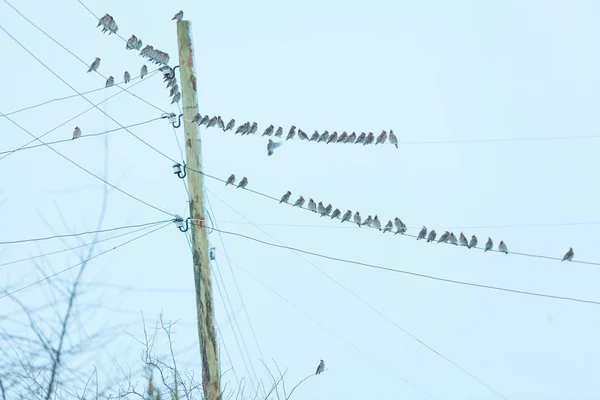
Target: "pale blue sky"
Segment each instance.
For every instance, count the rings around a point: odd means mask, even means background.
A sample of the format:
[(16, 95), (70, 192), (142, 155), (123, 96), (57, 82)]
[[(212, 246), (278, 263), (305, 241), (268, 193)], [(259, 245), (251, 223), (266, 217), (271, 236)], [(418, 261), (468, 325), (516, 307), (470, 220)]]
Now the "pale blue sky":
[[(306, 131), (379, 131), (392, 128), (401, 142), (598, 136), (600, 5), (593, 1), (476, 2), (306, 1), (133, 2), (89, 0), (86, 4), (97, 14), (111, 13), (125, 38), (133, 34), (171, 55), (171, 66), (177, 63), (176, 27), (170, 17), (181, 8), (193, 25), (201, 113), (258, 122), (260, 134), (268, 124), (299, 127)], [(383, 221), (399, 216), (416, 233), (422, 224), (439, 232), (451, 228), (467, 235), (506, 241), (509, 250), (560, 257), (573, 246), (577, 260), (599, 261), (599, 224), (534, 227), (489, 227), (520, 224), (558, 224), (600, 221), (598, 138), (472, 143), (401, 144), (401, 148), (288, 142), (268, 158), (264, 139), (240, 137), (212, 129), (202, 133), (205, 171), (220, 178), (248, 176), (250, 188), (278, 197), (287, 191), (363, 214), (378, 214)], [(600, 318), (596, 306), (468, 288), (306, 257), (317, 267), (345, 285), (381, 313), (510, 399), (600, 399)], [(498, 397), (445, 360), (432, 353), (293, 253), (224, 235), (226, 250), (233, 261), (302, 309), (336, 335), (329, 332), (232, 265), (265, 359), (289, 368), (289, 384), (308, 375), (323, 358), (329, 370), (298, 388), (296, 399), (426, 398), (398, 377), (404, 378), (437, 399), (494, 399)], [(422, 242), (365, 229), (338, 229), (341, 225), (208, 180), (209, 196), (219, 228), (274, 241), (234, 211), (259, 224), (318, 225), (322, 227), (260, 226), (268, 234), (289, 245), (334, 256), (465, 281), (559, 295), (598, 300), (598, 267), (475, 251)], [(91, 262), (85, 280), (135, 287), (125, 293), (106, 289), (98, 313), (89, 322), (91, 331), (108, 323), (133, 323), (127, 332), (141, 336), (140, 310), (151, 320), (162, 310), (166, 319), (179, 320), (175, 348), (186, 351), (181, 362), (199, 373), (196, 329), (191, 259), (184, 235), (170, 227)], [(52, 235), (41, 216), (62, 233), (94, 229), (101, 204), (102, 184), (43, 147), (0, 159), (0, 241)], [(120, 81), (125, 69), (135, 77), (144, 61), (118, 38), (101, 34), (93, 17), (75, 0), (47, 2), (15, 0), (11, 4), (86, 62), (101, 56), (100, 73)], [(108, 134), (108, 181), (168, 212), (183, 214), (187, 206), (183, 185), (171, 173), (171, 163), (123, 131)], [(1, 32), (3, 94), (0, 98), (0, 113), (74, 93)], [(105, 81), (28, 24), (5, 3), (0, 3), (0, 24), (80, 92), (102, 87)], [(91, 106), (84, 99), (74, 98), (10, 116), (34, 134), (40, 135)], [(166, 216), (113, 190), (110, 194), (105, 228), (160, 220)], [(216, 231), (210, 237), (255, 370), (267, 379)], [(159, 112), (124, 92), (106, 103), (104, 110), (125, 126), (160, 116)], [(95, 173), (103, 174), (104, 138), (88, 138), (54, 147)], [(160, 121), (131, 130), (173, 158), (181, 158), (170, 125)], [(117, 127), (95, 109), (45, 137), (49, 141), (70, 138), (75, 124), (86, 134)], [(121, 365), (136, 366), (141, 348), (125, 333), (98, 356), (97, 362), (113, 354)], [(164, 110), (175, 112), (160, 77), (155, 75), (131, 90)], [(247, 376), (216, 287), (217, 319), (238, 376)], [(17, 287), (39, 278), (32, 262), (0, 267), (0, 281)], [(1, 152), (29, 142), (30, 136), (0, 117)], [(34, 243), (0, 248), (1, 262), (37, 253)], [(57, 270), (78, 262), (66, 252), (46, 260)], [(19, 295), (33, 304), (45, 300), (35, 286)], [(113, 88), (86, 96), (96, 103), (120, 90)], [(64, 248), (59, 241), (40, 244), (43, 252)], [(3, 298), (0, 311), (14, 306)], [(222, 370), (231, 368), (223, 352)], [(62, 226), (58, 206), (69, 226)], [(156, 288), (179, 289), (161, 293)]]

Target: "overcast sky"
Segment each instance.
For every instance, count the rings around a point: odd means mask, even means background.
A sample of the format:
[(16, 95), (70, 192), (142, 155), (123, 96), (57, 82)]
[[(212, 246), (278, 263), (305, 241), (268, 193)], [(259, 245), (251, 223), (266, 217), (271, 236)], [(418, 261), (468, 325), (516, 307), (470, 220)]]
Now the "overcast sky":
[[(496, 245), (504, 239), (509, 251), (560, 257), (573, 246), (576, 260), (599, 262), (599, 4), (595, 1), (511, 1), (496, 3), (461, 0), (452, 2), (306, 0), (302, 2), (222, 0), (217, 2), (86, 1), (95, 14), (111, 13), (125, 39), (133, 33), (144, 42), (171, 55), (171, 66), (178, 64), (176, 25), (171, 16), (181, 8), (193, 26), (200, 113), (257, 122), (260, 134), (271, 123), (287, 131), (292, 124), (311, 134), (314, 130), (379, 132), (393, 128), (401, 146), (333, 145), (288, 141), (270, 157), (260, 136), (240, 137), (216, 129), (202, 130), (203, 160), (205, 172), (225, 180), (232, 173), (248, 177), (250, 188), (278, 198), (290, 189), (294, 201), (300, 195), (364, 215), (377, 214), (384, 223), (398, 215), (414, 234), (422, 227), (477, 236), (481, 245), (491, 236)], [(508, 399), (599, 399), (600, 315), (597, 306), (462, 286), (310, 257), (228, 235), (210, 234), (211, 246), (216, 247), (216, 320), (221, 332), (221, 371), (234, 367), (238, 379), (269, 379), (259, 359), (288, 369), (288, 386), (312, 373), (324, 358), (327, 371), (309, 380), (297, 390), (297, 399), (495, 399), (500, 398), (478, 381), (403, 332), (407, 331)], [(218, 228), (310, 251), (434, 276), (539, 293), (600, 301), (598, 267), (453, 247), (351, 226), (278, 204), (274, 201), (206, 179), (207, 196)], [(181, 353), (181, 364), (200, 375), (191, 256), (185, 235), (173, 225), (91, 261), (84, 282), (130, 286), (126, 291), (105, 286), (97, 300), (102, 308), (93, 317), (83, 317), (90, 331), (115, 323), (130, 324), (126, 332), (140, 338), (143, 335), (140, 311), (152, 322), (163, 312), (165, 320), (178, 320), (174, 345)], [(0, 161), (0, 242), (97, 229), (104, 184), (45, 147), (17, 152)], [(102, 136), (61, 143), (52, 147), (107, 181), (170, 214), (187, 215), (187, 194), (179, 179), (172, 174), (173, 163), (122, 130)], [(127, 69), (135, 78), (145, 61), (115, 35), (102, 34), (95, 18), (75, 0), (10, 2), (29, 19), (88, 64), (100, 56), (99, 72), (120, 82)], [(0, 73), (4, 77), (0, 113), (6, 113), (75, 92), (48, 71), (2, 31)], [(104, 77), (86, 72), (86, 66), (37, 30), (5, 3), (0, 3), (0, 25), (80, 93), (104, 86)], [(41, 135), (92, 106), (79, 96), (15, 114), (9, 117), (35, 135)], [(170, 217), (119, 192), (110, 189), (104, 228), (171, 219)], [(161, 111), (124, 92), (99, 107), (124, 126), (160, 117)], [(76, 125), (86, 136), (119, 126), (95, 108), (43, 137), (47, 141), (69, 139)], [(172, 159), (182, 160), (172, 127), (163, 120), (130, 129)], [(0, 263), (83, 243), (75, 239), (1, 246)], [(160, 75), (147, 77), (130, 91), (164, 111), (176, 112)], [(140, 345), (124, 332), (95, 361), (112, 356), (120, 365), (139, 366)], [(41, 275), (32, 262), (0, 267), (1, 285), (14, 289), (36, 281)], [(21, 146), (32, 138), (5, 118), (0, 117), (0, 152)], [(79, 261), (70, 251), (44, 259), (47, 271), (65, 269)], [(20, 299), (34, 305), (46, 300), (36, 285), (19, 293)], [(119, 92), (117, 87), (85, 95), (96, 104)], [(245, 367), (232, 328), (239, 325), (248, 356)], [(237, 323), (231, 324), (221, 300), (227, 291)], [(258, 347), (231, 274), (234, 274), (256, 335)], [(128, 237), (97, 245), (100, 252), (126, 240)], [(14, 303), (1, 298), (0, 310), (13, 310)], [(75, 276), (77, 268), (59, 276), (66, 280)], [(100, 379), (119, 369), (104, 367)], [(236, 385), (232, 370), (224, 378)]]

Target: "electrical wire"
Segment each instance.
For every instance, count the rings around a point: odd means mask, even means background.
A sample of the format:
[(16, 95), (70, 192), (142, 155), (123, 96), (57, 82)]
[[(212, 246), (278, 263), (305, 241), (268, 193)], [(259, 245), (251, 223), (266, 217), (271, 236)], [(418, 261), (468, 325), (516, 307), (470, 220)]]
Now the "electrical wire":
[[(43, 144), (34, 145), (30, 146), (25, 145), (18, 148), (12, 150), (4, 151), (0, 152), (0, 155), (7, 154), (11, 154), (19, 151), (32, 149), (45, 146), (46, 145), (50, 145), (70, 142), (74, 139), (66, 139), (50, 142), (46, 142)], [(120, 127), (113, 129), (97, 133), (85, 134), (78, 138), (78, 140), (84, 138), (101, 136), (110, 133), (118, 131), (124, 129)], [(139, 126), (147, 124), (159, 120), (163, 119), (159, 117), (155, 118), (141, 122), (125, 126), (125, 128), (130, 128)], [(38, 139), (42, 137), (40, 136)], [(34, 142), (35, 140), (31, 141)]]
[(170, 220), (169, 222), (157, 228), (136, 237), (113, 247), (107, 250), (90, 257), (85, 260), (71, 266), (41, 279), (6, 293), (4, 295), (0, 296), (0, 300), (13, 295), (19, 292), (27, 289), (38, 284), (53, 278), (61, 274), (77, 267), (81, 266), (90, 261), (103, 255), (126, 245), (164, 228), (172, 222)]
[[(107, 238), (97, 240), (77, 246), (73, 247), (65, 248), (65, 249), (42, 254), (12, 261), (0, 264), (0, 267), (6, 266), (31, 260), (39, 258), (44, 258), (48, 256), (70, 251), (85, 247), (88, 247), (100, 243), (116, 239), (120, 237), (131, 235), (135, 233), (149, 229), (152, 225), (148, 225), (136, 230), (129, 232), (124, 233)], [(125, 229), (125, 227), (121, 228), (116, 229)]]
[(45, 237), (25, 239), (10, 241), (0, 241), (0, 245), (4, 245), (25, 243), (32, 242), (49, 240), (59, 238), (76, 237), (86, 235), (99, 233), (103, 233), (127, 229), (146, 227), (167, 222), (171, 222), (173, 220), (164, 220), (160, 221), (152, 222), (142, 224), (134, 225), (123, 226), (111, 228), (92, 231), (88, 231), (77, 233), (67, 234), (63, 234)]
[[(37, 25), (30, 20), (15, 7), (10, 3), (6, 0), (3, 1), (8, 5), (24, 19), (51, 40), (70, 54), (88, 68), (90, 64), (86, 62), (79, 57), (47, 33)], [(131, 95), (157, 110), (163, 112), (167, 112), (159, 107), (158, 107), (139, 96), (131, 92), (127, 89), (116, 84), (114, 85), (124, 90)], [(98, 71), (94, 71), (99, 75), (106, 80), (107, 78)], [(79, 92), (78, 94), (83, 97)]]
[[(281, 248), (286, 248), (290, 250), (310, 265), (317, 271), (353, 296), (381, 317), (390, 323), (427, 349), (457, 368), (499, 397), (504, 399), (504, 397), (489, 385), (457, 363), (445, 356), (424, 342), (384, 314), (338, 280), (326, 273), (305, 257), (301, 253), (290, 248), (282, 242), (258, 226), (254, 226), (258, 229), (271, 238), (280, 243)], [(219, 197), (213, 194), (214, 197), (248, 222), (252, 222), (242, 214), (219, 198)], [(244, 237), (246, 235), (237, 234)], [(261, 242), (260, 240), (256, 239), (254, 240)]]

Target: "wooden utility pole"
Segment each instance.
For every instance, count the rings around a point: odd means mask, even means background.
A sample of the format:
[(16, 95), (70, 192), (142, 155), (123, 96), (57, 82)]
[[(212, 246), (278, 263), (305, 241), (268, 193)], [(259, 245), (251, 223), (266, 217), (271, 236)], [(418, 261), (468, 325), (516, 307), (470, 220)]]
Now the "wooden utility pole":
[(197, 318), (202, 366), (202, 382), (205, 400), (221, 400), (219, 359), (214, 321), (212, 294), (211, 274), (209, 261), (207, 232), (205, 222), (203, 175), (197, 171), (202, 171), (202, 155), (197, 124), (191, 122), (197, 111), (197, 81), (195, 73), (191, 28), (191, 21), (182, 20), (177, 22), (177, 26), (180, 78), (179, 84), (181, 88), (185, 137), (186, 162), (188, 169), (187, 177), (189, 189), (189, 204), (192, 223), (190, 227), (192, 236), (194, 277), (197, 309)]

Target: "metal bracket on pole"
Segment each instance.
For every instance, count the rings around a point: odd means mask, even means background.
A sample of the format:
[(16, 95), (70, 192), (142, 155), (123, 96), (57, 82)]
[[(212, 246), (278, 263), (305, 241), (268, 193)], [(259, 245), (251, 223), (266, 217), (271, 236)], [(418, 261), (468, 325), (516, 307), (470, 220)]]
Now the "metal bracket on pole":
[(167, 80), (172, 80), (175, 76), (175, 69), (179, 68), (179, 64), (171, 69), (170, 73), (164, 75)]
[(185, 163), (184, 163), (183, 167), (183, 171), (182, 172), (181, 164), (177, 163), (173, 166), (174, 175), (175, 174), (180, 178), (182, 179), (186, 177), (187, 173), (187, 167)]
[(181, 118), (184, 114), (180, 114), (178, 117), (176, 113), (163, 113), (160, 118), (167, 119), (168, 119), (169, 124), (170, 122), (174, 128), (179, 128), (181, 125)]
[[(189, 226), (188, 222), (189, 218), (184, 221), (183, 218), (179, 217), (181, 216), (176, 216), (176, 217), (173, 221), (178, 229), (182, 232), (187, 232), (189, 228)], [(185, 221), (185, 229), (184, 227), (184, 223)]]

